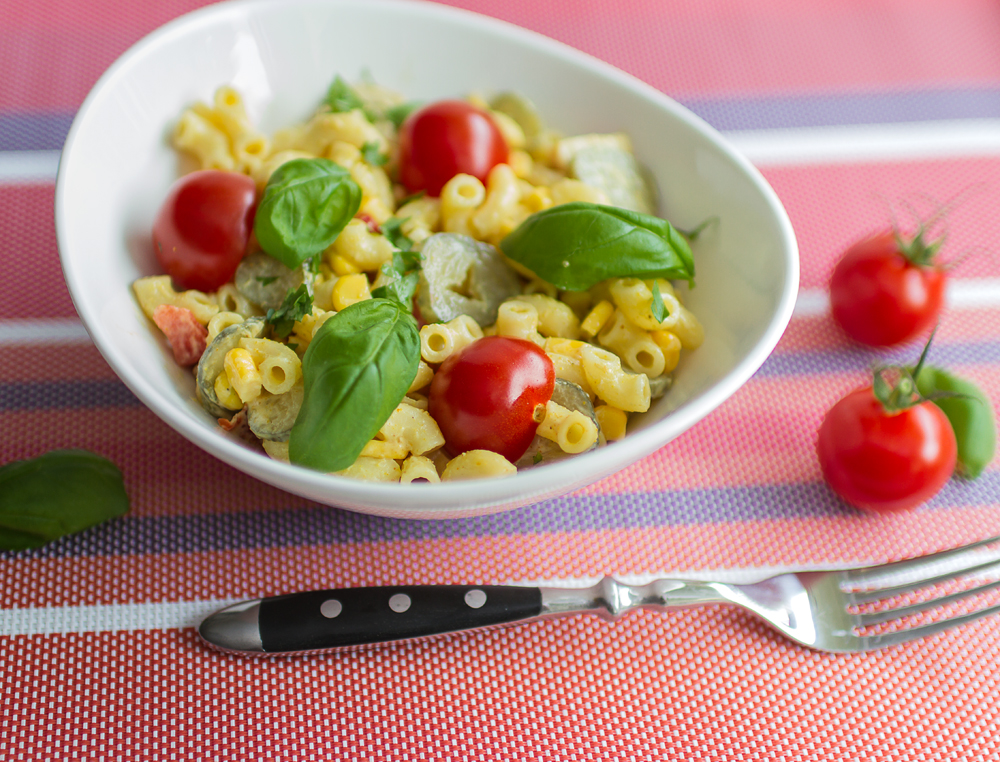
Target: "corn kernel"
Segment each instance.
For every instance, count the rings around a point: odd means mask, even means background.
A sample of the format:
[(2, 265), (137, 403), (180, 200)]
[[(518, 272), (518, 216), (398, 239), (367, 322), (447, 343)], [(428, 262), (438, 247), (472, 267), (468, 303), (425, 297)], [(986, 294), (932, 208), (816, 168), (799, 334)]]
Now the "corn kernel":
[(581, 332), (588, 336), (592, 337), (598, 334), (611, 317), (614, 311), (614, 306), (610, 301), (602, 300), (595, 306), (581, 323)]
[(362, 273), (355, 273), (340, 277), (335, 285), (331, 296), (335, 309), (339, 311), (344, 309), (352, 304), (372, 298), (367, 277)]
[(616, 441), (624, 437), (626, 432), (627, 418), (627, 414), (620, 409), (610, 405), (600, 405), (595, 408), (595, 414), (605, 438), (609, 441)]
[(347, 275), (360, 273), (361, 269), (357, 264), (342, 254), (334, 254), (330, 259), (330, 265), (336, 275), (341, 277)]

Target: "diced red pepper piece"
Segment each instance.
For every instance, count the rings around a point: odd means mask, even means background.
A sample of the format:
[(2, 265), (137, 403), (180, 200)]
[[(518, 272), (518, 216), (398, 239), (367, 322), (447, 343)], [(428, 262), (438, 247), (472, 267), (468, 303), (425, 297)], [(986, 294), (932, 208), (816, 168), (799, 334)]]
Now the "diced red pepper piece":
[(178, 364), (185, 367), (196, 364), (206, 349), (208, 332), (206, 328), (200, 324), (189, 309), (165, 304), (154, 309), (153, 318), (154, 322), (165, 335)]

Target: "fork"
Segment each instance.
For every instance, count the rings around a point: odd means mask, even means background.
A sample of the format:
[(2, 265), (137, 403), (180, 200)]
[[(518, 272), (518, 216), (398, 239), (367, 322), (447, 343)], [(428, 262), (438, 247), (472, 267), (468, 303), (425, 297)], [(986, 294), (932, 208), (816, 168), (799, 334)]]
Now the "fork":
[(205, 642), (224, 651), (257, 656), (345, 651), (572, 614), (591, 613), (610, 620), (636, 608), (666, 610), (711, 604), (736, 604), (800, 645), (828, 652), (862, 652), (905, 643), (1000, 612), (1000, 603), (966, 610), (969, 604), (1000, 585), (1000, 546), (1000, 537), (993, 537), (964, 547), (894, 563), (854, 568), (786, 573), (748, 584), (665, 578), (641, 585), (629, 585), (608, 576), (589, 588), (453, 585), (391, 586), (312, 591), (240, 602), (209, 615), (198, 629)]

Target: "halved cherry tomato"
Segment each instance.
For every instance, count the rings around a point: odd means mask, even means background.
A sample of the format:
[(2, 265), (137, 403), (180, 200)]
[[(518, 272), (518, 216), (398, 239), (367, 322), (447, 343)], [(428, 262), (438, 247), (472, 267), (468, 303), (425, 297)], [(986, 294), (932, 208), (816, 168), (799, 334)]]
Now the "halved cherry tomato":
[(818, 444), (819, 461), (826, 481), (843, 499), (857, 507), (877, 512), (892, 512), (906, 510), (925, 502), (938, 492), (955, 470), (957, 449), (955, 434), (947, 418), (938, 406), (927, 400), (891, 413), (875, 395), (871, 385), (850, 393), (831, 408), (821, 425)]
[(171, 188), (154, 222), (153, 235), (155, 254), (161, 266), (179, 288), (213, 291), (230, 281), (246, 251), (252, 230), (256, 203), (256, 188), (253, 179), (240, 173), (215, 170), (203, 170), (183, 176)]
[(454, 455), (477, 449), (492, 450), (513, 463), (522, 456), (533, 439), (538, 424), (535, 418), (535, 407), (547, 404), (552, 395), (555, 379), (554, 365), (541, 348), (529, 341), (505, 337), (493, 336), (481, 338), (444, 361), (432, 380), (429, 397), (429, 412), (441, 428), (448, 450)]
[(909, 242), (890, 230), (852, 245), (835, 268), (830, 285), (832, 313), (835, 319), (853, 339), (866, 345), (886, 346), (908, 341), (929, 328), (935, 323), (942, 306), (946, 274), (933, 259), (938, 243), (926, 244), (920, 234)]
[(463, 101), (452, 100), (434, 103), (409, 115), (400, 128), (399, 137), (399, 155), (400, 181), (412, 192), (423, 190), (432, 196), (438, 196), (448, 180), (460, 173), (472, 175), (485, 183), (490, 170), (498, 164), (508, 162), (509, 149), (500, 131), (487, 113)]

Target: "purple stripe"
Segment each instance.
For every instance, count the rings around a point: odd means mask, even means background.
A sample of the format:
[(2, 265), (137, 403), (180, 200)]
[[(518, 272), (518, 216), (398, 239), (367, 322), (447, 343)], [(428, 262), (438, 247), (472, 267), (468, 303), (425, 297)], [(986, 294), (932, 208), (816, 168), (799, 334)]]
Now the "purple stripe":
[[(921, 347), (915, 344), (901, 348), (874, 350), (858, 346), (842, 349), (771, 354), (756, 374), (762, 376), (784, 376), (837, 374), (866, 371), (877, 365), (905, 364), (914, 365), (919, 358)], [(983, 341), (933, 344), (927, 360), (928, 364), (945, 367), (993, 365), (1000, 365), (1000, 341)]]
[(0, 383), (0, 410), (69, 409), (119, 407), (131, 407), (141, 405), (139, 401), (124, 384), (116, 380), (106, 381), (85, 381)]
[(24, 151), (61, 150), (74, 116), (73, 112), (35, 112), (33, 113), (18, 113), (0, 114), (0, 151)]
[[(680, 98), (681, 103), (720, 130), (780, 129), (857, 124), (875, 124), (960, 119), (1000, 118), (1000, 88), (966, 88), (962, 89), (924, 89), (908, 91), (792, 95), (725, 98)], [(74, 115), (70, 112), (24, 112), (0, 114), (0, 151), (60, 150), (64, 142)]]
[[(118, 519), (32, 551), (0, 553), (0, 558), (47, 558), (217, 551), (321, 544), (326, 545), (575, 532), (823, 518), (855, 512), (821, 483), (717, 488), (601, 495), (573, 495), (495, 515), (459, 520), (422, 521), (380, 518), (333, 508), (312, 507), (250, 513)], [(973, 482), (954, 479), (922, 510), (938, 511), (960, 507), (1000, 505), (1000, 473), (988, 472)]]
[(826, 94), (727, 99), (685, 99), (680, 102), (719, 130), (745, 130), (913, 122), (941, 120), (1000, 118), (1000, 88), (967, 88), (963, 89), (917, 90), (910, 91)]

